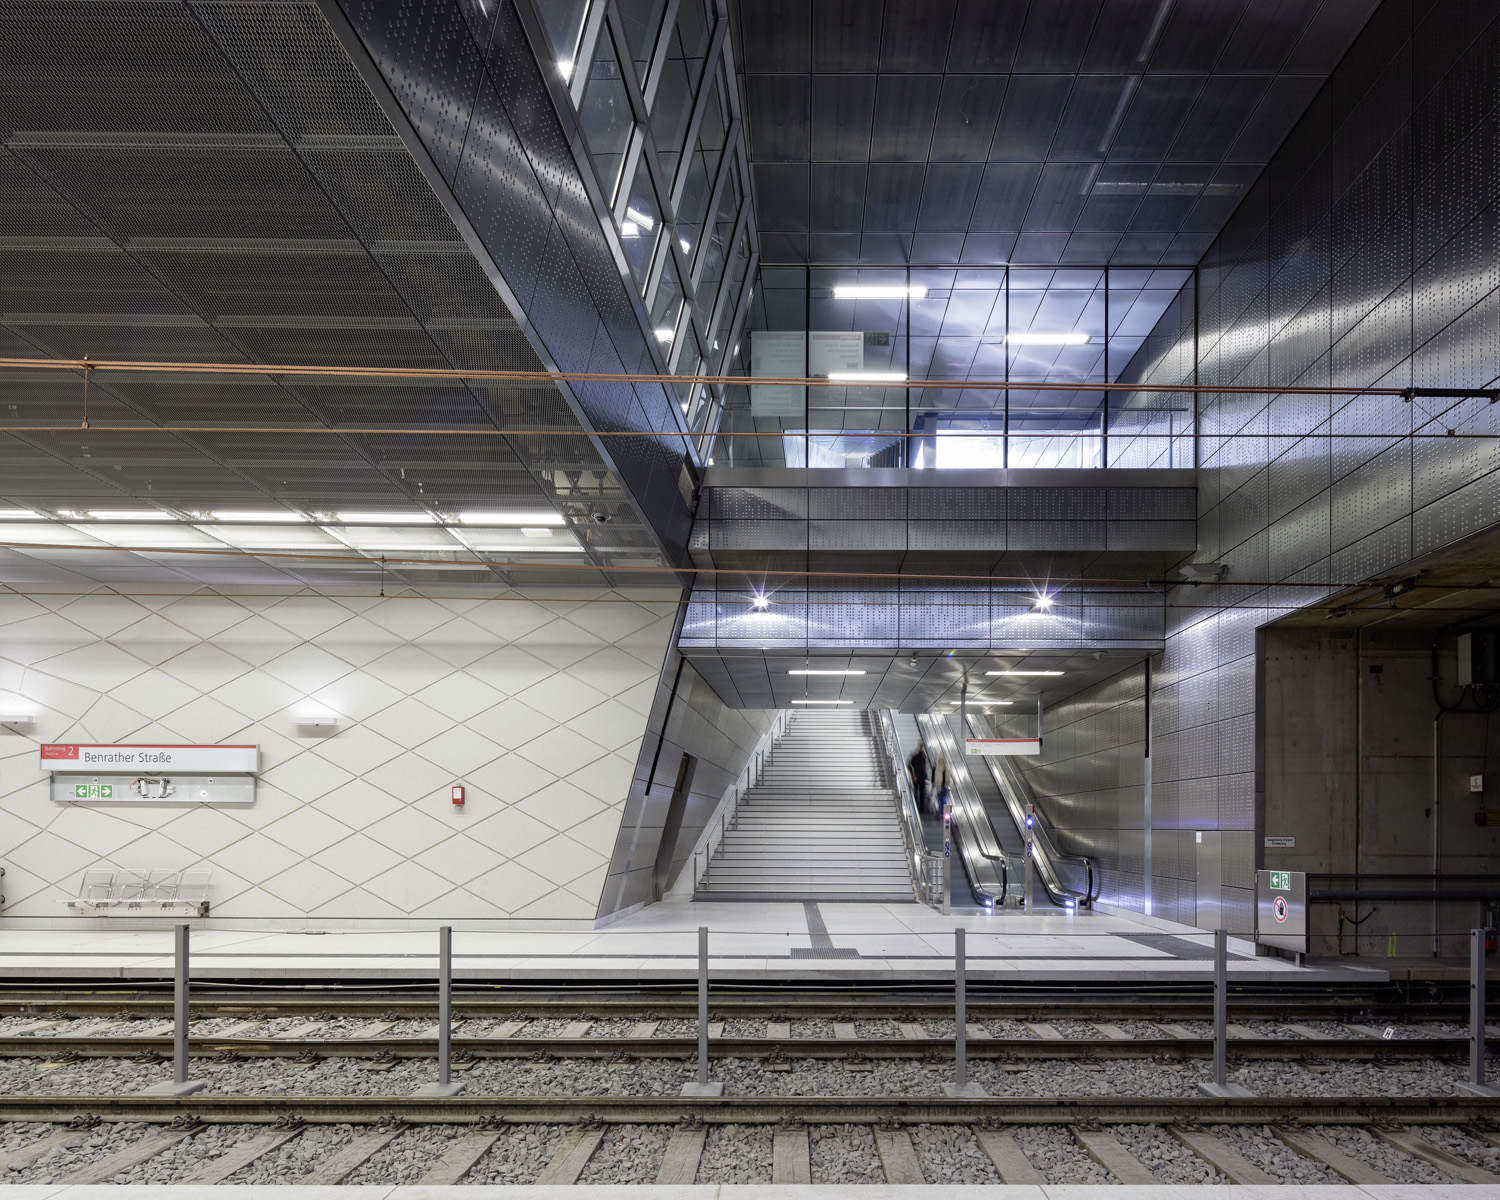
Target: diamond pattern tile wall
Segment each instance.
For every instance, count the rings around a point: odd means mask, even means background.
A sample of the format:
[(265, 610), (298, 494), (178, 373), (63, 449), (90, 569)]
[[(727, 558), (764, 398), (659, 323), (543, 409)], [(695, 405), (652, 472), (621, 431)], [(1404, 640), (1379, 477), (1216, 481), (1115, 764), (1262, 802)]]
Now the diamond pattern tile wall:
[[(27, 597), (0, 590), (0, 700), (37, 715), (30, 728), (0, 727), (0, 861), (7, 870), (3, 916), (57, 920), (88, 867), (210, 866), (213, 914), (224, 919), (505, 918), (589, 919), (595, 915), (672, 625), (675, 595), (552, 591), (544, 602), (518, 595), (445, 601), (414, 598), (244, 597), (201, 593), (133, 599), (102, 592), (82, 597)], [(250, 807), (62, 807), (52, 803), (36, 751), (39, 741), (252, 741), (263, 747), (257, 801)], [(314, 709), (340, 718), (333, 736), (309, 737), (303, 721)], [(465, 810), (453, 810), (447, 788), (461, 781), (468, 790)]]

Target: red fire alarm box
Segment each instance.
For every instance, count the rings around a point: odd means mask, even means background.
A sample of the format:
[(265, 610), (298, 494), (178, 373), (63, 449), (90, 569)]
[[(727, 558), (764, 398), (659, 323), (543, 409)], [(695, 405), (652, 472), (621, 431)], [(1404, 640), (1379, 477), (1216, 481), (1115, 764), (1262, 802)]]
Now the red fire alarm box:
[(451, 791), (451, 797), (453, 806), (458, 807), (463, 807), (465, 803), (465, 788), (461, 785), (453, 785)]

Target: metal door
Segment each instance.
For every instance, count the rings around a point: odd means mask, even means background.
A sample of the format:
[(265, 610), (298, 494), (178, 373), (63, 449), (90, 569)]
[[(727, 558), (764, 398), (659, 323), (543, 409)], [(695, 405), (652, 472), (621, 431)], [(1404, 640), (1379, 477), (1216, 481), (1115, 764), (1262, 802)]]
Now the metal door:
[(1195, 831), (1196, 891), (1195, 925), (1204, 929), (1217, 929), (1221, 920), (1220, 908), (1222, 876), (1221, 849), (1221, 834), (1217, 831)]

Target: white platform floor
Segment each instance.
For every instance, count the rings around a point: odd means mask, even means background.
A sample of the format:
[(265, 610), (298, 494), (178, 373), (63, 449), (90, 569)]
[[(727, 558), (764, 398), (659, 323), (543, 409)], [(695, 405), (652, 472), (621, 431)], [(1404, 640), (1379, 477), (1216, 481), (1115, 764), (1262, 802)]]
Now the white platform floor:
[(641, 1200), (648, 1196), (655, 1200), (930, 1200), (938, 1196), (960, 1200), (1441, 1200), (1500, 1200), (1500, 1185), (1409, 1185), (1330, 1185), (1277, 1186), (961, 1185), (821, 1185), (449, 1186), (110, 1186), (20, 1185), (0, 1186), (0, 1200), (230, 1200), (239, 1196), (249, 1200)]
[[(677, 979), (696, 975), (698, 926), (710, 928), (710, 968), (713, 976), (742, 978), (899, 980), (951, 978), (955, 928), (965, 928), (970, 978), (1152, 981), (1212, 978), (1212, 934), (1152, 918), (1097, 912), (944, 916), (918, 904), (717, 903), (652, 904), (606, 927), (541, 928), (491, 923), (454, 929), (455, 978)], [(194, 978), (432, 978), (437, 944), (435, 917), (432, 930), (344, 928), (275, 929), (209, 921), (192, 934), (192, 971)], [(161, 919), (147, 928), (67, 922), (51, 929), (0, 925), (0, 978), (158, 978), (171, 974), (171, 921)], [(1383, 971), (1337, 964), (1300, 968), (1284, 958), (1254, 957), (1250, 944), (1231, 939), (1229, 969), (1233, 978), (1297, 981), (1385, 979)]]

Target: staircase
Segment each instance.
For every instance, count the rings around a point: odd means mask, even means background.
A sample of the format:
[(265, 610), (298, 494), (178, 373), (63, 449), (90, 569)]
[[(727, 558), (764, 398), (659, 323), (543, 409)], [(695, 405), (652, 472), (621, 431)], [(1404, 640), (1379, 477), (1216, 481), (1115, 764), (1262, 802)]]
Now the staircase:
[(820, 712), (799, 710), (791, 717), (789, 727), (772, 751), (759, 782), (744, 794), (731, 825), (694, 893), (697, 900), (736, 899), (910, 901), (914, 897), (891, 782), (868, 712)]

